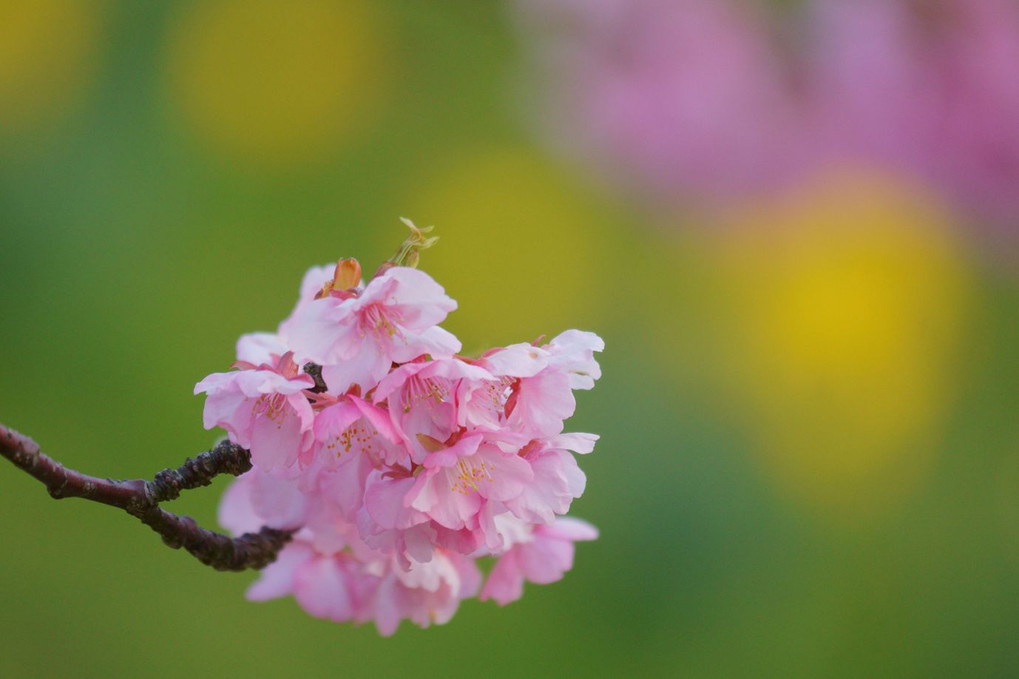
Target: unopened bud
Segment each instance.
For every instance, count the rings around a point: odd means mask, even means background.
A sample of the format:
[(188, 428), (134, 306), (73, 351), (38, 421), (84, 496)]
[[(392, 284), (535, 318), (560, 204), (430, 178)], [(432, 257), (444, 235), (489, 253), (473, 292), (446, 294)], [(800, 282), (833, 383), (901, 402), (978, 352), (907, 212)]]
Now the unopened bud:
[(361, 267), (357, 259), (351, 258), (339, 260), (336, 267), (333, 284), (335, 289), (344, 290), (356, 287), (360, 283), (361, 277)]
[(390, 258), (389, 262), (396, 266), (416, 267), (420, 260), (420, 251), (429, 248), (438, 240), (438, 236), (426, 236), (433, 230), (435, 226), (418, 227), (409, 219), (401, 217), (401, 221), (410, 229), (411, 233), (402, 244), (394, 256)]
[(316, 295), (316, 300), (330, 295), (331, 291), (344, 291), (356, 288), (360, 282), (362, 273), (360, 265), (357, 259), (353, 258), (346, 258), (338, 261), (334, 272), (333, 279), (325, 283)]

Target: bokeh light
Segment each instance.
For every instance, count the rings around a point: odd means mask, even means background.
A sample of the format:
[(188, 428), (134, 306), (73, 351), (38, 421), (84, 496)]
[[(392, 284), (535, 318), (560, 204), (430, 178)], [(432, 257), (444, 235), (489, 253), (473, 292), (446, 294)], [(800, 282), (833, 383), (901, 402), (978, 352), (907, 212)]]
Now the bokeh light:
[(446, 287), (461, 305), (449, 320), (449, 326), (469, 344), (508, 343), (534, 340), (540, 335), (554, 336), (568, 327), (581, 327), (597, 321), (599, 292), (612, 283), (603, 238), (608, 222), (604, 205), (596, 194), (554, 162), (530, 149), (495, 145), (487, 148), (464, 149), (437, 165), (430, 163), (424, 173), (412, 177), (406, 203), (408, 212), (420, 225), (437, 224), (441, 245), (428, 254), (428, 269), (439, 280), (454, 281)]
[(0, 4), (0, 135), (12, 135), (68, 115), (73, 107), (84, 95), (95, 78), (99, 60), (107, 3), (87, 0), (11, 0)]
[(349, 143), (371, 123), (390, 84), (389, 52), (398, 41), (387, 29), (374, 4), (357, 0), (335, 3), (319, 0), (288, 4), (263, 1), (217, 0), (180, 5), (168, 36), (167, 65), (169, 92), (203, 143), (207, 143), (242, 162), (294, 164), (322, 158), (345, 142)]
[(748, 411), (757, 450), (769, 474), (789, 493), (847, 514), (885, 508), (891, 501), (907, 495), (939, 454), (941, 427), (957, 386), (956, 361), (971, 301), (969, 259), (952, 236), (950, 219), (936, 201), (886, 176), (848, 175), (826, 181), (779, 201), (750, 211), (721, 242), (722, 303), (730, 312), (726, 364), (731, 370), (731, 387)]

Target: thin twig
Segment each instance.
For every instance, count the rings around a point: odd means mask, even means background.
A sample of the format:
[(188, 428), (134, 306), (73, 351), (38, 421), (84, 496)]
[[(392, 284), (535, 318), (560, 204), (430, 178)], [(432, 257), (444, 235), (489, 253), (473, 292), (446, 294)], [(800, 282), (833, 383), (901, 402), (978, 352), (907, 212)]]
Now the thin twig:
[(273, 562), (282, 548), (291, 538), (293, 531), (263, 528), (257, 533), (249, 533), (233, 538), (201, 528), (193, 519), (176, 515), (161, 508), (159, 502), (176, 499), (183, 490), (209, 485), (215, 476), (225, 473), (237, 476), (251, 469), (250, 452), (225, 440), (214, 448), (186, 461), (179, 468), (160, 471), (151, 482), (139, 479), (121, 480), (95, 477), (67, 468), (43, 453), (32, 439), (0, 423), (0, 455), (44, 484), (51, 497), (58, 499), (77, 497), (117, 507), (137, 518), (162, 536), (164, 543), (175, 549), (182, 547), (203, 563), (219, 570), (260, 569)]

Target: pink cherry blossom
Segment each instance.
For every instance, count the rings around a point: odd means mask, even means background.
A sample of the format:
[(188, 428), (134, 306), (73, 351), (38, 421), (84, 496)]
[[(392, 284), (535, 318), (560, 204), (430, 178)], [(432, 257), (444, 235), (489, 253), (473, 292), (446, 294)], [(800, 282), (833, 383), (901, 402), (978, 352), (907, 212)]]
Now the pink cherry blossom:
[(572, 389), (589, 390), (593, 388), (595, 381), (601, 377), (600, 367), (593, 353), (604, 351), (604, 341), (594, 333), (576, 330), (567, 330), (551, 340), (545, 348), (549, 351), (549, 362), (566, 372)]
[(429, 563), (416, 563), (405, 569), (384, 559), (367, 563), (360, 562), (354, 555), (345, 552), (323, 553), (304, 540), (298, 539), (284, 548), (277, 560), (263, 571), (262, 577), (249, 588), (247, 597), (255, 602), (292, 595), (306, 612), (314, 616), (340, 622), (374, 620), (380, 633), (388, 636), (395, 632), (401, 620), (409, 619), (421, 627), (428, 627), (431, 623), (444, 624), (453, 617), (461, 600), (477, 595), (481, 581), (481, 574), (472, 558), (440, 551)]
[(402, 448), (400, 434), (391, 422), (389, 412), (358, 397), (347, 395), (319, 412), (314, 425), (315, 439), (323, 444), (322, 453), (325, 457), (340, 459), (353, 451), (355, 455), (365, 455), (375, 466), (409, 464), (409, 456), (406, 449)]
[(196, 385), (195, 393), (208, 393), (203, 418), (206, 429), (219, 426), (227, 430), (232, 442), (250, 449), (254, 463), (267, 470), (291, 466), (297, 461), (299, 453), (310, 445), (312, 438), (313, 411), (303, 391), (315, 386), (310, 376), (298, 374), (296, 366), (288, 353), (274, 366), (263, 364), (257, 367), (244, 363), (237, 372), (212, 374)]
[(492, 374), (495, 379), (469, 382), (462, 387), (460, 417), (461, 424), (492, 429), (504, 428), (521, 434), (528, 438), (555, 436), (562, 431), (564, 421), (574, 414), (576, 404), (573, 389), (590, 389), (601, 372), (593, 353), (604, 348), (603, 341), (592, 333), (569, 331), (558, 336), (547, 345), (540, 347), (527, 344), (519, 344), (487, 352), (477, 363)]
[(480, 383), (496, 380), (485, 368), (469, 364), (457, 358), (441, 358), (436, 360), (407, 363), (396, 368), (380, 381), (374, 392), (374, 402), (379, 403), (385, 401), (395, 429), (411, 451), (414, 463), (421, 463), (428, 452), (423, 446), (420, 436), (426, 436), (437, 441), (445, 441), (452, 435), (457, 425), (455, 396), (462, 381)]
[(524, 580), (537, 584), (549, 584), (562, 578), (564, 573), (572, 568), (575, 548), (574, 542), (594, 539), (598, 537), (597, 529), (587, 523), (576, 519), (562, 518), (550, 526), (540, 525), (534, 528), (529, 539), (516, 544), (500, 556), (479, 596), (481, 600), (493, 599), (502, 606), (521, 598)]
[(450, 357), (462, 348), (457, 338), (437, 325), (457, 306), (427, 274), (407, 267), (392, 267), (369, 283), (363, 290), (334, 291), (295, 310), (288, 332), (289, 343), (297, 356), (322, 364), (324, 377), (331, 393), (342, 393), (352, 384), (373, 385), (387, 374), (392, 364), (407, 362), (426, 354), (435, 357)]
[(566, 514), (569, 510), (572, 500), (582, 495), (586, 485), (586, 477), (573, 456), (560, 440), (555, 442), (534, 441), (520, 452), (519, 456), (529, 463), (535, 482), (527, 484), (518, 496), (505, 501), (506, 507), (517, 517), (535, 523), (551, 524), (557, 516)]
[(481, 575), (473, 559), (456, 554), (442, 552), (426, 564), (417, 564), (407, 570), (392, 565), (380, 578), (362, 613), (363, 617), (374, 619), (379, 633), (388, 636), (394, 633), (401, 619), (409, 619), (421, 627), (427, 627), (432, 623), (445, 624), (452, 618), (462, 600), (476, 595), (481, 584)]
[(523, 492), (525, 485), (533, 479), (533, 472), (527, 462), (514, 453), (506, 454), (495, 445), (485, 441), (482, 434), (473, 434), (462, 439), (452, 446), (431, 454), (424, 462), (424, 472), (420, 474), (405, 500), (406, 505), (423, 513), (440, 525), (448, 529), (474, 528), (478, 514), (487, 500), (503, 501), (513, 499)]
[(236, 347), (236, 356), (238, 361), (255, 365), (274, 363), (278, 357), (287, 353), (287, 349), (282, 339), (278, 334), (262, 332), (244, 334), (239, 338)]
[[(358, 514), (357, 525), (360, 539), (373, 549), (392, 554), (405, 566), (413, 562), (423, 563), (430, 561), (436, 547), (448, 542), (439, 538), (442, 528), (434, 524), (426, 514), (408, 506), (404, 502), (417, 480), (410, 473), (402, 474), (396, 471), (384, 471), (375, 470), (370, 473), (365, 485), (364, 502)], [(476, 543), (471, 543), (469, 547), (453, 551), (472, 552), (476, 547)]]
[(276, 561), (264, 569), (262, 577), (249, 588), (247, 595), (250, 600), (262, 601), (292, 594), (303, 609), (311, 615), (339, 622), (346, 622), (354, 619), (357, 609), (357, 573), (359, 565), (353, 557), (341, 552), (331, 554), (319, 552), (303, 540), (297, 539), (283, 549)]

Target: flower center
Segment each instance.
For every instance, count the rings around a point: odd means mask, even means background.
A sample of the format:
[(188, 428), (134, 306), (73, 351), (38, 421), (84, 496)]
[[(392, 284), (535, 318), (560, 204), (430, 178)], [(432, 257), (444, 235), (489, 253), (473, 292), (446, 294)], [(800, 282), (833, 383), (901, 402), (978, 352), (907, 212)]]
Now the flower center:
[(356, 448), (370, 456), (374, 456), (374, 438), (376, 433), (374, 429), (361, 423), (355, 423), (337, 435), (332, 437), (326, 444), (326, 448), (335, 454), (338, 458)]
[(252, 407), (252, 416), (256, 417), (260, 416), (265, 417), (276, 423), (278, 429), (281, 427), (285, 418), (287, 402), (285, 396), (277, 393), (278, 394), (264, 394), (258, 397)]
[(482, 460), (469, 460), (461, 459), (456, 463), (454, 476), (451, 485), (451, 491), (467, 496), (472, 490), (477, 492), (479, 484), (483, 481), (493, 482), (492, 472), (495, 466)]
[(424, 378), (414, 375), (408, 379), (402, 400), (403, 413), (408, 413), (416, 405), (423, 404), (431, 410), (445, 401), (449, 396), (449, 391), (446, 384), (442, 381)]
[(363, 333), (370, 333), (381, 339), (392, 338), (401, 334), (393, 321), (399, 319), (391, 319), (390, 316), (394, 314), (392, 309), (387, 310), (382, 304), (370, 304), (361, 311), (360, 324)]

